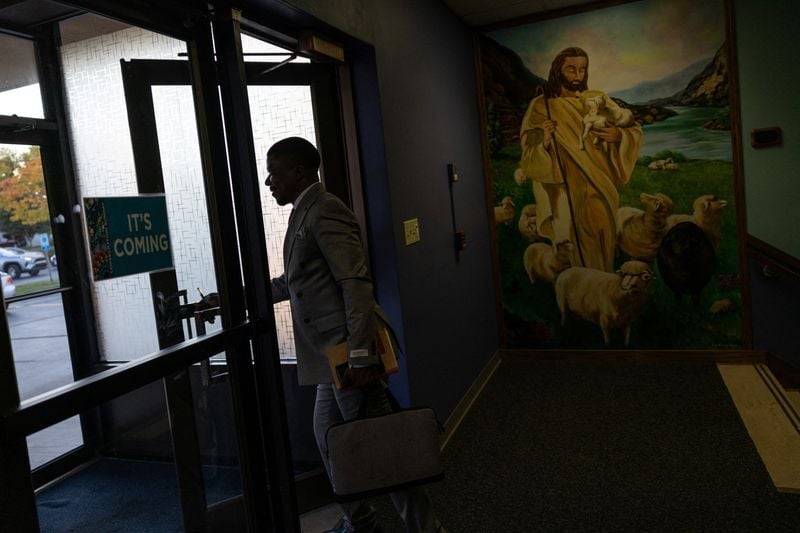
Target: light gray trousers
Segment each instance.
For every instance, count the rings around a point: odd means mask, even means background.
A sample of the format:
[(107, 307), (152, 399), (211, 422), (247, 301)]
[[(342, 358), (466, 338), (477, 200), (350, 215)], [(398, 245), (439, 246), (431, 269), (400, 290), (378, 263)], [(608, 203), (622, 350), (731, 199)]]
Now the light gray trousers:
[[(333, 384), (319, 384), (317, 388), (314, 415), (314, 433), (326, 470), (330, 474), (325, 436), (328, 428), (334, 424), (355, 418), (362, 414), (362, 403), (365, 407), (364, 416), (372, 416), (389, 413), (393, 410), (386, 394), (384, 384), (380, 383), (363, 389), (351, 389), (337, 390)], [(405, 523), (408, 533), (435, 533), (440, 529), (426, 490), (420, 486), (394, 492), (390, 494), (392, 502)], [(375, 509), (361, 501), (356, 501), (341, 504), (347, 521), (347, 529), (356, 533), (371, 532), (378, 526)]]

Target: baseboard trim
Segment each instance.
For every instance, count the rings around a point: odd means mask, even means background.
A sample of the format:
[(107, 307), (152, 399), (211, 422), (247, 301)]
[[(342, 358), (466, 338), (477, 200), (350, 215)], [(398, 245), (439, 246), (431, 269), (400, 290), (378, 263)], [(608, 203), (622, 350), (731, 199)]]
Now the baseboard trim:
[(701, 362), (754, 364), (765, 363), (767, 359), (767, 352), (759, 350), (618, 350), (540, 350), (518, 349), (503, 349), (499, 351), (500, 359), (574, 360), (598, 360), (652, 362), (671, 361), (692, 361)]
[(461, 423), (497, 369), (501, 362), (500, 352), (496, 352), (484, 367), (475, 380), (451, 413), (444, 424), (445, 430), (441, 444), (442, 451), (446, 447), (450, 440), (456, 432)]
[(760, 364), (755, 367), (765, 386), (768, 388), (776, 402), (784, 413), (786, 417), (795, 429), (800, 438), (800, 412), (789, 397), (790, 391), (788, 391), (782, 386), (777, 378), (771, 371), (767, 365)]
[(788, 390), (800, 390), (800, 368), (786, 360), (770, 352), (767, 357), (766, 364), (780, 383), (782, 387)]

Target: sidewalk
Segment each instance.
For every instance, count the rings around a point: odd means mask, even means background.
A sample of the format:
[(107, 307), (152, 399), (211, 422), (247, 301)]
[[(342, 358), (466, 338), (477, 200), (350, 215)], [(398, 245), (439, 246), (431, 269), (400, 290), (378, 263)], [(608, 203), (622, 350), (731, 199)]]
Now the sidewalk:
[[(55, 294), (16, 302), (10, 305), (7, 312), (20, 397), (23, 401), (56, 388), (73, 382), (72, 370), (61, 295)], [(28, 437), (28, 442), (31, 468), (35, 468), (83, 444), (78, 417), (74, 417)], [(35, 281), (39, 278), (46, 279), (41, 276), (22, 279)]]

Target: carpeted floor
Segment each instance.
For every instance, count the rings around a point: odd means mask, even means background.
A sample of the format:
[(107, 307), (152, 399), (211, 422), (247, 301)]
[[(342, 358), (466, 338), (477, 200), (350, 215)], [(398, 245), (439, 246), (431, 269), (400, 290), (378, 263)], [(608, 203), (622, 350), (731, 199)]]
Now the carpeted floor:
[[(722, 531), (726, 532), (797, 531), (800, 523), (800, 494), (777, 493), (714, 364), (507, 360), (502, 363), (445, 450), (446, 480), (428, 487), (438, 514), (450, 533), (502, 533), (552, 531)], [(72, 492), (44, 491), (38, 496), (42, 531), (110, 532), (115, 531), (179, 531), (181, 526), (174, 473), (158, 472), (172, 465), (111, 461), (92, 471), (94, 478)], [(405, 531), (386, 498), (374, 498), (387, 533)], [(239, 483), (220, 483), (220, 495)], [(165, 505), (163, 494), (175, 499), (174, 505)], [(213, 502), (215, 489), (208, 485), (209, 500)], [(169, 516), (151, 510), (174, 509)], [(172, 479), (170, 487), (158, 485)]]
[[(443, 454), (447, 470), (445, 481), (429, 487), (440, 518), (450, 532), (623, 531), (798, 531), (800, 520), (800, 495), (777, 493), (745, 429), (714, 364), (550, 361), (520, 361), (504, 360)], [(384, 498), (374, 500), (391, 533), (404, 530)]]
[(551, 361), (503, 361), (446, 450), (447, 479), (430, 490), (449, 531), (688, 531), (796, 531), (800, 522), (800, 496), (776, 492), (714, 364)]
[[(67, 532), (86, 533), (166, 533), (183, 531), (179, 492), (174, 464), (170, 463), (102, 459), (65, 480), (39, 492), (36, 497), (41, 533), (63, 533)], [(207, 501), (211, 503), (220, 501), (241, 493), (241, 482), (237, 468), (214, 467), (204, 469)]]

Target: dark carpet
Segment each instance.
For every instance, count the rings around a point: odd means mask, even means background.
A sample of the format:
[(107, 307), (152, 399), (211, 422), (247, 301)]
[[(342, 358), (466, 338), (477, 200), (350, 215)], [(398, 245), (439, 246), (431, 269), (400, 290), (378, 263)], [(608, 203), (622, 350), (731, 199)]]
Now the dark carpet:
[[(743, 425), (715, 365), (702, 363), (659, 363), (504, 360), (444, 452), (446, 479), (428, 488), (441, 520), (450, 533), (487, 532), (591, 531), (800, 531), (800, 495), (779, 493), (775, 489)], [(404, 530), (385, 498), (373, 500), (391, 533)]]
[[(179, 492), (174, 463), (103, 459), (37, 494), (37, 504), (41, 533), (62, 533), (66, 532), (95, 533), (131, 532), (142, 533), (166, 533), (183, 531)], [(210, 505), (241, 493), (241, 483), (238, 469), (226, 467), (206, 467), (203, 472), (206, 485), (206, 498)]]
[[(714, 364), (504, 360), (444, 451), (446, 479), (428, 487), (439, 516), (450, 533), (498, 533), (551, 531), (721, 531), (727, 532), (800, 531), (800, 495), (776, 492)], [(42, 531), (113, 532), (117, 531), (162, 532), (181, 531), (178, 491), (172, 464), (104, 461), (37, 496)], [(226, 477), (222, 468), (207, 487), (209, 502), (238, 493), (238, 475)], [(388, 533), (405, 531), (387, 498), (373, 498)]]

